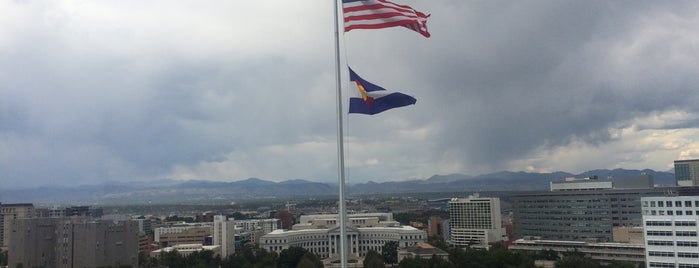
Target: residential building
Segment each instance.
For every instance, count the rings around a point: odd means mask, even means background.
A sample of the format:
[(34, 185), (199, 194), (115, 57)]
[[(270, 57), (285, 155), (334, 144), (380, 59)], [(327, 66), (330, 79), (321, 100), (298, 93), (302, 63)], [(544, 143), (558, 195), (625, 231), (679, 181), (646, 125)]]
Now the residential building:
[(699, 267), (699, 196), (668, 196), (664, 197), (642, 197), (643, 222), (645, 234), (645, 255), (647, 262), (647, 267), (680, 267), (684, 268)]
[(434, 215), (429, 218), (427, 232), (428, 236), (434, 236), (438, 237), (445, 238), (443, 219), (440, 216)]
[(33, 204), (29, 203), (19, 203), (15, 204), (2, 204), (0, 207), (0, 222), (2, 229), (0, 232), (0, 247), (5, 249), (9, 246), (8, 239), (10, 233), (11, 227), (11, 223), (13, 219), (21, 219), (34, 218), (35, 214), (34, 208)]
[(699, 186), (699, 159), (694, 159), (692, 160), (678, 160), (674, 161), (675, 177), (677, 186)]
[(235, 253), (235, 233), (236, 235), (235, 225), (234, 221), (226, 216), (220, 215), (215, 215), (213, 218), (213, 245), (221, 245), (221, 254), (223, 254), (223, 257), (227, 257)]
[(449, 243), (455, 246), (460, 247), (475, 245), (486, 245), (490, 243), (507, 240), (505, 230), (502, 225), (502, 220), (500, 212), (500, 202), (499, 198), (492, 198), (480, 197), (477, 193), (467, 198), (453, 198), (449, 203), (450, 223), (450, 238)]
[(138, 267), (138, 253), (139, 247), (137, 223), (132, 221), (117, 222), (84, 218), (31, 218), (29, 219), (16, 219), (11, 221), (11, 233), (9, 237), (11, 242), (8, 252), (8, 263), (12, 268), (21, 263), (26, 267), (103, 267), (129, 265), (133, 267)]

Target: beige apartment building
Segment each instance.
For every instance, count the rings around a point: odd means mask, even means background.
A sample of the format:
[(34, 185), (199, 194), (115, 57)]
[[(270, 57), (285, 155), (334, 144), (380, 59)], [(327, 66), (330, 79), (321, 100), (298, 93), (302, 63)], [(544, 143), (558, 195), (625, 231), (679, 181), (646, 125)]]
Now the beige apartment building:
[(20, 263), (25, 267), (103, 267), (127, 265), (138, 268), (138, 223), (134, 221), (123, 221), (119, 222), (86, 218), (33, 218), (31, 219), (17, 219), (10, 221), (10, 233), (9, 238), (11, 242), (8, 252), (8, 263), (10, 267), (15, 267)]
[(7, 249), (9, 245), (8, 240), (9, 235), (10, 231), (10, 224), (11, 220), (15, 219), (19, 219), (34, 218), (35, 210), (33, 204), (29, 203), (20, 203), (18, 204), (0, 204), (0, 226), (3, 230), (0, 230), (0, 246), (3, 249)]

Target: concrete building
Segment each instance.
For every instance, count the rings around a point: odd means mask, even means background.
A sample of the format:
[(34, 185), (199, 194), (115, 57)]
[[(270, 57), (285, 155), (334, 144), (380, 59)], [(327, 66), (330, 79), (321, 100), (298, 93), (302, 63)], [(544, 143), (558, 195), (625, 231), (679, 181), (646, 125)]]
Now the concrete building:
[(449, 243), (455, 246), (460, 247), (475, 245), (486, 245), (490, 243), (506, 240), (506, 234), (502, 224), (502, 220), (500, 212), (500, 200), (497, 198), (484, 198), (476, 194), (465, 198), (453, 198), (449, 203), (450, 223), (450, 238)]
[(11, 220), (11, 243), (8, 253), (8, 263), (12, 268), (21, 263), (26, 267), (102, 267), (126, 265), (133, 267), (138, 267), (138, 230), (137, 223), (132, 221), (119, 222), (96, 220), (85, 218), (33, 218)]
[[(359, 213), (355, 214), (347, 214), (348, 226), (357, 228), (366, 227), (391, 227), (400, 226), (400, 223), (394, 220), (392, 213)], [(293, 225), (291, 229), (296, 230), (326, 228), (338, 225), (338, 214), (318, 214), (314, 215), (302, 215), (299, 220), (298, 224)]]
[(618, 262), (629, 262), (639, 264), (645, 262), (644, 248), (643, 244), (622, 243), (612, 242), (596, 242), (574, 241), (550, 240), (544, 240), (531, 238), (519, 239), (513, 242), (508, 249), (519, 251), (540, 252), (546, 250), (552, 250), (556, 252), (561, 256), (572, 251), (577, 251), (603, 263)]
[(429, 259), (435, 256), (444, 260), (448, 260), (449, 253), (441, 249), (435, 247), (427, 243), (418, 243), (418, 244), (400, 249), (397, 253), (397, 260), (399, 264), (404, 258), (416, 258)]
[(281, 221), (278, 219), (250, 219), (248, 220), (235, 220), (235, 225), (243, 231), (241, 232), (248, 232), (261, 230), (265, 234), (281, 228)]
[(35, 214), (34, 208), (33, 204), (29, 203), (19, 203), (17, 204), (2, 204), (0, 207), (0, 227), (2, 227), (2, 231), (0, 233), (0, 247), (4, 249), (8, 248), (9, 244), (8, 239), (11, 228), (11, 223), (13, 219), (21, 219), (34, 218)]
[(162, 247), (167, 247), (180, 244), (204, 244), (207, 236), (211, 236), (213, 232), (213, 225), (210, 223), (206, 224), (184, 224), (176, 226), (166, 227), (158, 227), (154, 229), (154, 241), (158, 243)]
[(678, 160), (674, 161), (675, 177), (677, 186), (699, 186), (699, 159), (694, 159), (692, 160)]
[(231, 255), (235, 253), (235, 233), (236, 235), (235, 225), (234, 221), (226, 216), (220, 215), (215, 215), (213, 218), (213, 245), (221, 245), (221, 252), (222, 256), (226, 258)]
[(221, 246), (219, 245), (206, 246), (201, 244), (180, 244), (173, 246), (164, 248), (152, 251), (149, 257), (155, 258), (159, 258), (162, 253), (170, 252), (175, 250), (181, 255), (186, 257), (194, 252), (198, 252), (200, 251), (207, 250), (212, 251), (214, 256), (218, 255), (221, 256)]
[(647, 267), (680, 267), (684, 268), (699, 267), (699, 196), (674, 196), (670, 197), (646, 197), (642, 198), (643, 221), (645, 233), (645, 255), (647, 262)]
[(641, 197), (671, 195), (676, 194), (673, 189), (665, 188), (646, 188), (644, 189), (620, 189), (553, 191), (520, 192), (512, 196), (513, 219), (516, 238), (531, 237), (539, 237), (546, 240), (583, 241), (590, 239), (604, 242), (612, 240), (612, 231), (614, 227), (642, 227), (641, 202)]
[[(427, 237), (425, 232), (409, 226), (401, 226), (393, 220), (391, 213), (381, 213), (371, 214), (364, 214), (348, 215), (349, 225), (346, 233), (348, 244), (348, 256), (355, 258), (364, 257), (369, 250), (381, 252), (384, 245), (388, 242), (397, 242), (399, 247), (407, 247), (426, 241)], [(331, 214), (327, 215), (306, 215), (309, 217), (301, 217), (300, 227), (294, 226), (293, 230), (285, 230), (279, 229), (260, 237), (260, 247), (266, 250), (279, 253), (283, 250), (293, 246), (303, 247), (322, 258), (338, 258), (340, 254), (340, 232), (337, 220), (338, 214)]]

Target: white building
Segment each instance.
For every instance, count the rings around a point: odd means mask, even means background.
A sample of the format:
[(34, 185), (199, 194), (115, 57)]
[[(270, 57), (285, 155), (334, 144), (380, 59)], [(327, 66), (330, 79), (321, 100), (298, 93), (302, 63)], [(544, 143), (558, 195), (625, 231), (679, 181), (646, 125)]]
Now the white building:
[(275, 230), (280, 229), (281, 223), (279, 219), (251, 219), (247, 220), (235, 220), (235, 225), (244, 232), (248, 232), (261, 230), (264, 234), (269, 233)]
[(579, 179), (573, 178), (567, 178), (562, 181), (550, 181), (550, 191), (562, 191), (585, 190), (592, 190), (613, 189), (613, 180), (599, 180), (595, 177), (596, 178), (583, 178)]
[(699, 268), (699, 229), (698, 225), (699, 219), (699, 196), (675, 196), (671, 197), (645, 197), (641, 198), (645, 239), (645, 251), (647, 267), (660, 268), (670, 267), (685, 268)]
[[(290, 230), (277, 230), (260, 237), (260, 248), (278, 253), (293, 246), (301, 247), (306, 249), (322, 258), (332, 258), (339, 257), (340, 241), (340, 231), (337, 221), (338, 215), (308, 215), (308, 217), (302, 217), (299, 227), (295, 226)], [(397, 242), (399, 247), (411, 246), (426, 241), (427, 236), (425, 232), (409, 226), (401, 226), (394, 222), (389, 212), (379, 214), (362, 214), (348, 215), (348, 221), (352, 223), (347, 226), (348, 256), (364, 257), (369, 250), (381, 252), (384, 245), (388, 242)], [(388, 221), (380, 221), (384, 218)]]
[(152, 251), (149, 256), (153, 258), (158, 258), (164, 253), (170, 252), (175, 250), (183, 256), (187, 256), (192, 253), (201, 251), (206, 250), (214, 251), (214, 256), (221, 255), (221, 246), (217, 245), (209, 246), (205, 246), (201, 244), (181, 244), (173, 246), (164, 248)]
[(465, 198), (453, 198), (449, 203), (449, 208), (450, 218), (449, 222), (450, 230), (450, 237), (449, 242), (455, 246), (487, 245), (488, 243), (506, 240), (506, 232), (502, 225), (500, 210), (500, 202), (499, 198), (481, 198), (476, 194)]
[(234, 221), (226, 216), (220, 215), (215, 215), (213, 225), (213, 245), (221, 245), (221, 253), (225, 259), (226, 258), (235, 253), (235, 225)]

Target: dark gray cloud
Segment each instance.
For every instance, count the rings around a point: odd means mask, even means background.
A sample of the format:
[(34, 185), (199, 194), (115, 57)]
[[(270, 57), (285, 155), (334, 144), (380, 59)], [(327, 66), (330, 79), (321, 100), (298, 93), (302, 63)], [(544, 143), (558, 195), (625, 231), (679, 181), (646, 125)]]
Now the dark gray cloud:
[[(46, 184), (88, 183), (109, 180), (141, 180), (166, 177), (232, 180), (253, 177), (277, 179), (303, 178), (332, 181), (335, 177), (335, 148), (334, 67), (330, 5), (313, 6), (293, 0), (278, 11), (268, 9), (277, 3), (263, 1), (244, 4), (216, 2), (207, 7), (192, 3), (153, 2), (145, 6), (128, 1), (123, 4), (97, 3), (72, 4), (68, 3), (0, 3), (0, 93), (0, 182), (7, 187)], [(348, 165), (353, 181), (416, 178), (453, 172), (476, 173), (510, 169), (518, 170), (585, 169), (617, 167), (664, 169), (675, 157), (699, 157), (699, 146), (691, 140), (697, 137), (697, 105), (699, 22), (696, 2), (523, 1), (439, 2), (405, 1), (409, 5), (432, 14), (429, 25), (432, 37), (427, 39), (401, 28), (345, 33), (346, 62), (366, 79), (390, 89), (416, 95), (417, 105), (371, 117), (352, 115), (346, 117)], [(596, 151), (608, 159), (606, 164), (589, 155)]]

